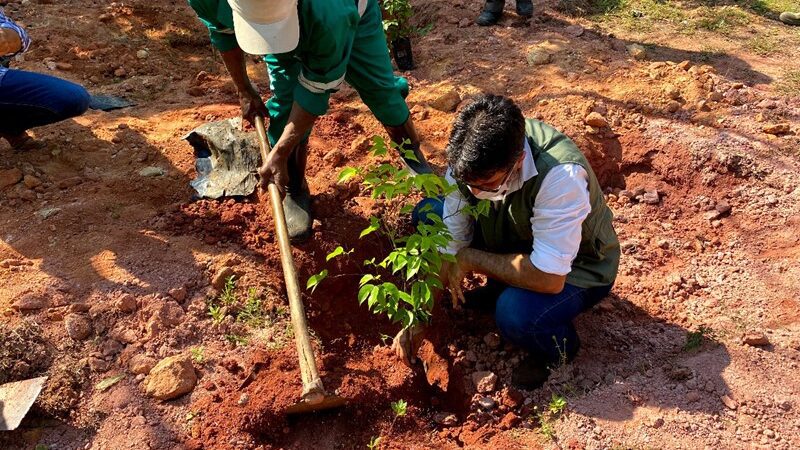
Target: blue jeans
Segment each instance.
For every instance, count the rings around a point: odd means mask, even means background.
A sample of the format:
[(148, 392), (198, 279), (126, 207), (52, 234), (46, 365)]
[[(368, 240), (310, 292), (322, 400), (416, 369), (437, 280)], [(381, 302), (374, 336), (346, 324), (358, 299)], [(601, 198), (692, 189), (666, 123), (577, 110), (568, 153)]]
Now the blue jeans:
[[(579, 340), (572, 321), (582, 312), (592, 307), (609, 294), (612, 286), (603, 286), (586, 289), (565, 283), (564, 289), (559, 294), (545, 294), (506, 285), (498, 297), (495, 308), (495, 320), (500, 333), (506, 340), (530, 353), (535, 358), (549, 364), (555, 364), (564, 360), (571, 360), (579, 349)], [(441, 199), (425, 198), (412, 211), (412, 220), (415, 225), (430, 213), (441, 216), (443, 212), (443, 203)]]
[(82, 86), (63, 79), (41, 74), (12, 69), (5, 73), (0, 82), (0, 134), (15, 136), (31, 128), (44, 125), (50, 124), (83, 114), (88, 108), (90, 97), (88, 93)]

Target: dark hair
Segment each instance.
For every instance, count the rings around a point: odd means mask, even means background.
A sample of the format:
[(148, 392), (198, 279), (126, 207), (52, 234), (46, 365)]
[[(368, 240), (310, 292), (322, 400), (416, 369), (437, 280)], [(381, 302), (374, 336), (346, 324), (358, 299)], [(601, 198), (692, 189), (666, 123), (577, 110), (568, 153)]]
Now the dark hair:
[(480, 96), (462, 110), (453, 125), (451, 135), (446, 149), (448, 162), (455, 179), (464, 182), (478, 180), (489, 177), (501, 170), (510, 168), (517, 160), (523, 150), (524, 129), (525, 123), (521, 109), (510, 99), (503, 96), (489, 94)]

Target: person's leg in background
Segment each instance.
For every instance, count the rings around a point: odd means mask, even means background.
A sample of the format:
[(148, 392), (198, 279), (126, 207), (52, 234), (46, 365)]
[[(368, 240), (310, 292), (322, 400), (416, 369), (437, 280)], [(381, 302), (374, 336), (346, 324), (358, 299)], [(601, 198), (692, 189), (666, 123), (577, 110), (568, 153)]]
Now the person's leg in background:
[(547, 379), (552, 368), (572, 360), (578, 352), (580, 343), (572, 321), (582, 312), (592, 307), (610, 292), (611, 286), (586, 289), (567, 284), (560, 294), (544, 294), (508, 286), (499, 297), (496, 304), (495, 317), (499, 331), (506, 340), (528, 352), (527, 358), (514, 373), (513, 382), (521, 388), (533, 389), (542, 385)]
[(416, 161), (404, 158), (405, 163), (416, 173), (433, 173), (420, 149), (420, 140), (410, 116), (410, 112), (405, 100), (408, 93), (408, 85), (405, 79), (394, 75), (383, 26), (380, 8), (376, 0), (370, 0), (359, 25), (352, 49), (345, 80), (358, 92), (362, 100), (384, 126), (392, 141), (401, 144), (407, 139), (410, 143), (408, 150), (413, 151)]
[[(293, 151), (288, 161), (289, 182), (283, 204), (290, 239), (295, 242), (303, 241), (311, 235), (312, 218), (310, 209), (311, 201), (310, 191), (305, 176), (308, 146), (308, 135)], [(301, 63), (277, 65), (277, 55), (267, 55), (265, 59), (270, 77), (270, 89), (273, 95), (266, 103), (269, 115), (268, 136), (271, 145), (275, 144), (282, 134), (288, 120), (294, 100), (294, 92), (301, 69)]]
[(81, 86), (72, 82), (47, 75), (17, 70), (8, 70), (0, 80), (0, 137), (5, 138), (14, 149), (24, 150), (35, 146), (27, 131), (32, 128), (50, 124), (81, 115), (88, 109), (90, 97), (87, 91)]

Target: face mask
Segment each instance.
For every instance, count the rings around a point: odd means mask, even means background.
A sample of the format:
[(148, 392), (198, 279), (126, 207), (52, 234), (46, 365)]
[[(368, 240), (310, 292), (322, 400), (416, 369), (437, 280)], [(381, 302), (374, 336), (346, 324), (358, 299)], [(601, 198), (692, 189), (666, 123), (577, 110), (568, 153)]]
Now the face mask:
[(513, 172), (505, 182), (498, 188), (497, 192), (492, 192), (480, 191), (476, 194), (473, 194), (478, 200), (501, 201), (509, 194), (514, 192), (520, 188), (522, 184), (521, 181), (521, 170), (515, 167)]

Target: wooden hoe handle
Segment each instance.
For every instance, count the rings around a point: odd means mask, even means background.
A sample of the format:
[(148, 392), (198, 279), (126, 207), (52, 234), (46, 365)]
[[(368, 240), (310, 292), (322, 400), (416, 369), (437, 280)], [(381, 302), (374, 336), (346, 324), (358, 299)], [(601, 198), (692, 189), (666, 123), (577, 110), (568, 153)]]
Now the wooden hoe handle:
[[(270, 181), (268, 187), (276, 230), (276, 236), (279, 247), (287, 294), (289, 301), (291, 320), (296, 343), (303, 385), (302, 398), (311, 405), (323, 402), (326, 394), (318, 372), (308, 330), (304, 308), (301, 298), (301, 293), (299, 285), (282, 204), (282, 198), (276, 185)], [(262, 162), (266, 161), (271, 149), (267, 136), (263, 117), (256, 116), (256, 126)]]

